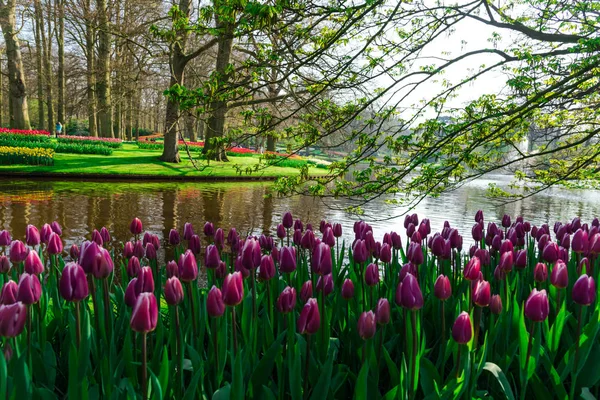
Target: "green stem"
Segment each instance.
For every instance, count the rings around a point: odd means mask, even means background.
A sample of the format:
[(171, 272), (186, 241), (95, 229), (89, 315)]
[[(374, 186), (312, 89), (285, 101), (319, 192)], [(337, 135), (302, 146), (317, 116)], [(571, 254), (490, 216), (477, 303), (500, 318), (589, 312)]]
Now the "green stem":
[(145, 400), (148, 398), (147, 387), (147, 351), (146, 347), (147, 337), (147, 333), (143, 332), (142, 335), (142, 398)]
[(578, 317), (578, 323), (576, 337), (576, 345), (575, 350), (574, 363), (572, 373), (571, 386), (569, 399), (575, 399), (575, 394), (576, 384), (578, 372), (578, 364), (579, 358), (578, 360), (579, 344), (581, 331), (583, 306), (580, 306)]
[(305, 365), (304, 386), (304, 395), (307, 399), (308, 397), (308, 378), (309, 374), (310, 356), (310, 352), (311, 336), (307, 334), (306, 347), (306, 354)]
[(81, 334), (80, 313), (80, 306), (79, 301), (75, 301), (75, 307), (76, 327), (76, 336), (77, 346), (78, 350), (80, 348), (81, 338)]
[(416, 316), (417, 310), (411, 310), (412, 330), (413, 342), (412, 357), (411, 370), (410, 375), (411, 379), (409, 388), (410, 398), (415, 398), (416, 394), (414, 390), (415, 389), (414, 385), (416, 370), (417, 352), (418, 342), (417, 337), (416, 320)]
[(527, 352), (526, 356), (525, 371), (525, 381), (522, 390), (521, 395), (521, 399), (525, 399), (527, 389), (528, 377), (528, 370), (529, 360), (531, 355), (532, 347), (533, 337), (535, 333), (536, 324), (532, 320), (531, 332), (529, 338)]

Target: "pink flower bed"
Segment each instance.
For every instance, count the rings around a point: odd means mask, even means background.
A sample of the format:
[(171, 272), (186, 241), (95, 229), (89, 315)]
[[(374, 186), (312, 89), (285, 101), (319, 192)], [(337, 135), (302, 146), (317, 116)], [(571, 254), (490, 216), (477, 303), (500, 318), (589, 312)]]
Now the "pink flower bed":
[(104, 138), (100, 137), (82, 136), (59, 135), (58, 138), (63, 139), (79, 140), (98, 141), (110, 142), (117, 143), (121, 143), (123, 139), (115, 138)]
[(0, 133), (12, 134), (25, 135), (39, 135), (48, 136), (51, 134), (47, 131), (43, 130), (24, 130), (20, 129), (4, 128), (0, 128)]

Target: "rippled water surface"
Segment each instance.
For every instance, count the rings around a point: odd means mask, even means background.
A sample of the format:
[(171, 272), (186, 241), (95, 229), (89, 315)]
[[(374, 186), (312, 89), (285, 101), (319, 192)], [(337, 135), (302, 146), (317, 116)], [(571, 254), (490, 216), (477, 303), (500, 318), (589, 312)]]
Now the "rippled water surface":
[[(284, 211), (290, 210), (296, 216), (317, 225), (322, 218), (343, 224), (346, 238), (351, 236), (353, 223), (357, 217), (342, 210), (348, 204), (342, 199), (323, 200), (300, 196), (288, 198), (266, 197), (270, 192), (270, 184), (249, 182), (221, 183), (133, 183), (26, 180), (0, 180), (0, 224), (3, 229), (9, 229), (14, 238), (24, 238), (26, 224), (33, 224), (39, 227), (44, 223), (58, 220), (63, 227), (64, 248), (89, 237), (92, 229), (106, 226), (118, 242), (130, 238), (128, 224), (135, 215), (143, 221), (145, 229), (165, 239), (172, 227), (182, 230), (184, 222), (192, 222), (199, 232), (207, 220), (226, 230), (235, 226), (241, 234), (251, 233), (273, 232)], [(535, 224), (565, 220), (578, 216), (588, 221), (600, 214), (600, 192), (585, 190), (568, 190), (555, 188), (520, 201), (506, 204), (485, 196), (489, 182), (502, 186), (508, 184), (508, 178), (497, 176), (486, 180), (480, 179), (438, 198), (426, 198), (413, 210), (421, 217), (430, 218), (433, 232), (440, 230), (444, 220), (449, 220), (452, 226), (457, 226), (467, 240), (473, 221), (473, 215), (479, 209), (483, 209), (486, 220), (499, 221), (504, 213), (523, 216)], [(375, 232), (375, 238), (380, 239), (384, 232), (392, 230), (401, 231), (403, 220), (402, 216), (384, 222), (383, 218), (403, 215), (407, 208), (387, 204), (381, 199), (364, 206), (366, 220), (370, 220)]]

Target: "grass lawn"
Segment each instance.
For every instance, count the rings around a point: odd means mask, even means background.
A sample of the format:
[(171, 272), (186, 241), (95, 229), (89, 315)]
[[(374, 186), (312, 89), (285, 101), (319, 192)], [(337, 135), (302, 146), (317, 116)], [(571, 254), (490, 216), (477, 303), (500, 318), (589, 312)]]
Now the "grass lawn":
[[(170, 177), (224, 177), (222, 178), (245, 176), (256, 178), (261, 178), (287, 176), (299, 174), (299, 170), (294, 168), (273, 166), (255, 171), (250, 174), (240, 173), (236, 170), (236, 166), (241, 168), (254, 167), (260, 162), (259, 157), (229, 157), (230, 162), (211, 162), (209, 167), (204, 160), (194, 159), (200, 170), (195, 170), (186, 153), (180, 153), (183, 162), (176, 164), (159, 161), (160, 150), (143, 150), (132, 144), (124, 144), (123, 148), (115, 150), (111, 156), (94, 155), (64, 154), (60, 153), (54, 154), (54, 166), (14, 165), (0, 165), (0, 174), (13, 172), (24, 173), (79, 174), (136, 175), (146, 175)], [(317, 168), (310, 168), (309, 173), (313, 175), (324, 175), (328, 170)], [(198, 157), (193, 152), (192, 157)]]

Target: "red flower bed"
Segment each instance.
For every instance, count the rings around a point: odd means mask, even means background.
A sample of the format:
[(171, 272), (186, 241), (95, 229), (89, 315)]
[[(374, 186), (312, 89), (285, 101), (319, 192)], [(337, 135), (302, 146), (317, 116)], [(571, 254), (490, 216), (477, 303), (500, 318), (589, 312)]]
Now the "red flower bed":
[(58, 138), (61, 139), (79, 140), (98, 141), (120, 143), (122, 142), (122, 139), (116, 138), (104, 138), (100, 137), (82, 136), (59, 135)]
[(204, 142), (202, 141), (194, 142), (178, 140), (178, 144), (183, 145), (184, 143), (191, 147), (204, 147)]
[(26, 130), (7, 128), (0, 128), (0, 133), (12, 134), (25, 135), (38, 135), (49, 136), (50, 132), (43, 130)]

